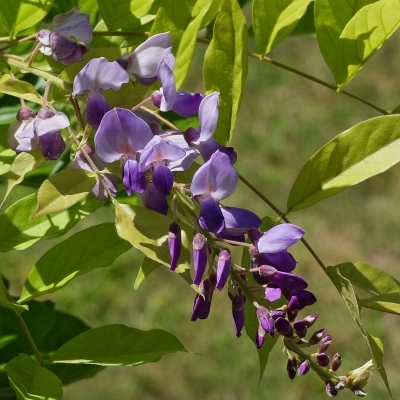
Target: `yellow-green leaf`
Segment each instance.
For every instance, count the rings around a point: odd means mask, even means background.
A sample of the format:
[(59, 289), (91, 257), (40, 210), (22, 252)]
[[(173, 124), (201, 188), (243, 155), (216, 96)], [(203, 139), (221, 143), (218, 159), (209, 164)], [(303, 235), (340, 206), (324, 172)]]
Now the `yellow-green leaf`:
[(24, 81), (12, 80), (8, 80), (0, 83), (0, 93), (2, 93), (23, 99), (29, 101), (40, 104), (41, 105), (43, 101), (42, 101), (41, 97), (32, 84)]

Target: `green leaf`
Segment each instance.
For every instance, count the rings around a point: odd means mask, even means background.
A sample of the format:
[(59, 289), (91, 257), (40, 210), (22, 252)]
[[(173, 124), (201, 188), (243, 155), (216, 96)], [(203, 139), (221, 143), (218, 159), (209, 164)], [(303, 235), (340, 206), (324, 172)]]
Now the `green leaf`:
[(315, 28), (320, 50), (328, 66), (334, 75), (336, 53), (339, 43), (339, 38), (343, 30), (347, 24), (360, 9), (365, 6), (376, 2), (378, 0), (337, 0), (333, 1), (329, 0), (315, 0)]
[[(255, 341), (258, 329), (259, 323), (256, 315), (256, 311), (254, 306), (251, 301), (245, 301), (245, 329), (248, 336), (254, 345), (255, 347)], [(271, 351), (275, 345), (280, 335), (275, 335), (274, 338), (271, 337), (267, 334), (265, 334), (265, 339), (263, 344), (261, 348), (256, 350), (258, 354), (259, 360), (260, 369), (259, 380), (261, 381), (263, 375), (267, 364), (269, 355)]]
[(222, 0), (221, 10), (214, 25), (213, 34), (213, 38), (207, 50), (204, 61), (203, 70), (204, 80), (207, 93), (218, 91), (220, 95), (219, 116), (217, 128), (214, 137), (217, 141), (224, 145), (230, 142), (243, 92), (248, 70), (247, 39), (247, 29), (246, 22), (241, 9), (235, 0)]
[(32, 216), (33, 219), (41, 215), (49, 214), (64, 211), (84, 198), (90, 193), (96, 182), (96, 178), (93, 172), (78, 168), (74, 169), (68, 169), (60, 172), (43, 182), (38, 192), (38, 203), (36, 211)]
[(3, 28), (11, 37), (21, 31), (33, 26), (44, 18), (52, 6), (54, 0), (13, 0), (11, 1), (7, 1), (0, 9), (0, 24)]
[(97, 0), (101, 16), (102, 16), (109, 30), (130, 30), (138, 25), (138, 20), (149, 12), (153, 4), (154, 0), (119, 0), (118, 2), (114, 2), (107, 0)]
[(158, 10), (152, 27), (150, 32), (150, 36), (157, 34), (157, 33), (170, 32), (174, 53), (177, 50), (183, 34), (187, 28), (191, 18), (191, 9), (195, 0), (164, 0)]
[[(169, 227), (172, 222), (171, 219), (161, 214), (143, 207), (126, 205), (115, 202), (116, 222), (117, 233), (122, 238), (130, 242), (133, 246), (141, 251), (144, 255), (157, 262), (166, 266), (170, 266), (170, 257), (168, 243), (168, 235)], [(182, 230), (182, 249), (178, 265), (178, 268), (187, 269), (190, 261), (189, 246), (186, 234)]]
[(12, 164), (8, 172), (8, 181), (7, 190), (3, 200), (0, 207), (4, 202), (13, 188), (21, 182), (23, 181), (25, 174), (33, 170), (39, 168), (43, 164), (44, 160), (43, 154), (41, 152), (39, 148), (29, 153), (23, 152), (17, 155)]
[(162, 264), (147, 257), (145, 257), (142, 264), (140, 268), (134, 284), (134, 290), (138, 289), (141, 284), (150, 273), (159, 267), (163, 265)]
[(316, 30), (315, 31), (314, 14), (314, 7), (315, 1), (311, 1), (313, 2), (310, 2), (305, 13), (301, 19), (298, 22), (295, 28), (291, 33), (291, 36), (299, 35), (314, 34), (315, 34)]
[(288, 211), (299, 210), (339, 193), (345, 189), (384, 171), (400, 161), (400, 115), (394, 115), (375, 118), (362, 122), (337, 136), (318, 151), (311, 158), (304, 166), (293, 185), (288, 200)]
[(113, 223), (104, 223), (86, 229), (75, 234), (52, 248), (41, 257), (30, 272), (25, 283), (19, 302), (22, 303), (44, 294), (54, 292), (62, 288), (73, 279), (79, 276), (98, 268), (102, 268), (110, 266), (116, 258), (131, 248), (129, 244), (120, 238), (115, 231), (115, 227)]
[[(390, 389), (388, 385), (382, 360), (377, 351), (377, 347), (378, 345), (374, 338), (369, 334), (362, 323), (359, 307), (359, 301), (349, 280), (342, 276), (338, 268), (330, 266), (326, 268), (326, 272), (340, 294), (346, 305), (351, 315), (357, 324), (363, 337), (366, 342), (375, 364), (380, 368), (380, 374), (390, 394)], [(375, 340), (371, 341), (371, 338)]]
[(8, 80), (0, 83), (0, 93), (2, 93), (16, 97), (42, 105), (42, 101), (41, 97), (37, 91), (34, 86), (29, 83), (24, 81), (14, 80)]
[(67, 210), (50, 216), (46, 215), (33, 219), (30, 218), (37, 206), (37, 201), (36, 192), (24, 198), (19, 200), (4, 211), (0, 218), (0, 252), (6, 252), (13, 249), (21, 250), (29, 247), (39, 241), (46, 240), (62, 236), (77, 224), (83, 218), (97, 210), (103, 203), (99, 201), (93, 196), (88, 196), (84, 201), (73, 206)]
[(7, 134), (9, 126), (10, 125), (0, 125), (0, 175), (1, 175), (8, 172), (12, 164), (16, 154), (15, 151), (11, 150), (9, 147), (7, 140)]
[[(56, 61), (52, 56), (47, 56), (43, 54), (40, 52), (38, 52), (35, 57), (31, 65), (35, 68), (39, 69), (43, 71), (56, 73), (60, 73), (65, 69), (65, 65), (60, 62)], [(28, 63), (31, 57), (31, 54), (28, 54), (24, 60), (23, 61), (23, 62)]]
[(288, 36), (294, 29), (301, 18), (305, 13), (309, 4), (313, 0), (292, 0), (288, 2), (280, 0), (271, 0), (267, 2), (264, 0), (253, 0), (253, 7), (252, 9), (254, 33), (257, 45), (262, 57), (268, 53)]
[(363, 307), (389, 313), (400, 315), (400, 292), (396, 292), (398, 293), (394, 293), (378, 295), (363, 299), (360, 299), (360, 305)]
[(29, 307), (25, 305), (26, 306), (22, 306), (14, 303), (9, 300), (6, 293), (6, 288), (2, 277), (0, 274), (0, 305), (3, 307), (9, 308), (15, 312), (19, 315), (20, 314), (24, 311), (29, 309)]
[(29, 400), (33, 399), (52, 400), (61, 400), (63, 395), (62, 384), (58, 377), (48, 370), (41, 366), (26, 354), (21, 354), (12, 360), (7, 364), (6, 369), (10, 382), (16, 393), (18, 400)]
[(374, 361), (375, 365), (376, 366), (381, 377), (386, 387), (391, 398), (393, 398), (383, 363), (383, 347), (382, 343), (380, 339), (368, 333), (369, 343), (370, 343)]
[[(33, 355), (33, 350), (23, 330), (19, 321), (16, 317), (15, 312), (6, 308), (0, 307), (0, 337), (12, 336), (13, 339), (0, 350), (0, 364), (5, 363), (22, 353)], [(30, 310), (23, 313), (23, 318), (35, 343), (40, 347), (41, 342), (51, 329), (55, 318), (54, 303), (49, 301), (39, 302), (32, 301), (27, 304)]]
[(400, 2), (397, 0), (382, 0), (372, 4), (368, 5), (362, 8), (348, 23), (341, 34), (335, 55), (333, 72), (338, 86), (338, 91), (342, 90), (345, 86), (363, 66), (381, 47), (400, 26)]
[(341, 275), (349, 280), (353, 285), (358, 287), (373, 295), (396, 293), (400, 292), (400, 282), (395, 279), (389, 274), (378, 268), (372, 265), (361, 263), (349, 263), (340, 264), (336, 266), (340, 271)]
[(147, 331), (143, 331), (120, 324), (115, 324), (101, 327), (84, 332), (67, 343), (57, 350), (50, 359), (53, 363), (94, 364), (112, 366), (123, 365), (132, 366), (146, 363), (159, 361), (164, 355), (180, 351), (185, 352), (187, 351), (179, 340), (173, 335), (167, 332), (155, 329)]
[(176, 56), (176, 64), (174, 70), (174, 74), (176, 78), (176, 87), (179, 88), (186, 77), (190, 67), (193, 58), (196, 42), (197, 35), (202, 26), (203, 19), (206, 17), (215, 17), (218, 12), (218, 8), (214, 5), (218, 5), (218, 1), (210, 0), (198, 0), (196, 4), (197, 7), (195, 12), (198, 13), (194, 19), (189, 23), (186, 29), (183, 33), (179, 44)]

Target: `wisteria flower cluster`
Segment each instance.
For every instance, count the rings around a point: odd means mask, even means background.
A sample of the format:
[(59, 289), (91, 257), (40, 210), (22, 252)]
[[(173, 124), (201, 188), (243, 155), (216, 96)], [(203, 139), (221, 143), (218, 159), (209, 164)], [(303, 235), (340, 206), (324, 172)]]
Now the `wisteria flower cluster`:
[[(89, 15), (74, 7), (70, 12), (55, 16), (50, 29), (43, 29), (33, 36), (39, 42), (27, 65), (30, 69), (37, 50), (65, 65), (80, 62), (79, 71), (75, 70), (68, 95), (77, 117), (80, 133), (74, 134), (75, 124), (49, 97), (51, 80), (64, 82), (64, 75), (40, 74), (49, 78), (43, 96), (38, 96), (40, 109), (36, 112), (27, 106), (21, 96), (21, 108), (6, 134), (9, 147), (17, 153), (16, 160), (21, 164), (60, 160), (49, 177), (39, 189), (37, 209), (33, 217), (64, 211), (85, 199), (90, 192), (95, 203), (106, 202), (115, 206), (117, 234), (112, 223), (112, 234), (127, 247), (127, 241), (145, 254), (151, 262), (163, 264), (184, 278), (194, 290), (194, 301), (189, 321), (205, 320), (211, 314), (213, 294), (224, 291), (231, 304), (233, 332), (239, 339), (245, 329), (259, 352), (266, 348), (265, 343), (280, 338), (287, 361), (286, 370), (290, 379), (305, 375), (312, 369), (323, 382), (328, 396), (335, 397), (342, 389), (348, 389), (361, 398), (366, 395), (364, 388), (372, 375), (376, 359), (343, 375), (339, 375), (342, 359), (339, 353), (328, 354), (333, 339), (326, 327), (316, 328), (319, 315), (311, 310), (317, 299), (305, 278), (296, 273), (297, 262), (290, 249), (300, 241), (309, 247), (304, 238), (305, 230), (287, 220), (287, 214), (275, 209), (280, 216), (272, 222), (261, 218), (251, 210), (229, 205), (224, 201), (236, 192), (239, 180), (245, 181), (234, 168), (238, 155), (235, 149), (218, 142), (218, 127), (222, 120), (224, 98), (219, 90), (197, 93), (177, 90), (176, 62), (170, 32), (153, 34), (131, 51), (118, 57), (94, 57), (90, 50), (93, 34)], [(24, 303), (64, 285), (77, 274), (86, 273), (67, 265), (65, 274), (54, 284), (47, 284), (39, 262), (29, 277), (19, 300), (15, 302), (5, 285), (0, 286), (0, 299), (11, 308), (23, 307)], [(128, 97), (117, 104), (111, 99), (128, 87), (142, 90), (144, 94), (134, 105)], [(65, 360), (56, 352), (49, 351), (49, 360), (44, 360), (33, 343), (34, 353), (41, 366)], [(171, 116), (192, 117), (182, 130), (175, 125)], [(90, 359), (92, 364), (107, 365), (107, 360), (81, 356), (71, 364)], [(162, 227), (162, 238), (142, 233), (154, 229), (154, 220)], [(17, 176), (14, 181), (20, 182), (26, 170), (18, 166), (10, 171)], [(41, 195), (42, 189), (55, 194), (43, 206)], [(135, 224), (140, 225), (138, 239), (130, 240), (129, 229), (136, 228)], [(136, 206), (142, 210), (140, 222), (134, 217)], [(71, 188), (67, 179), (83, 180)], [(133, 208), (126, 207), (121, 198), (136, 204)], [(240, 249), (243, 254), (239, 262), (235, 253)], [(10, 68), (10, 81), (17, 81)], [(356, 321), (359, 309), (353, 309)], [(354, 295), (356, 306), (360, 306), (358, 298)], [(128, 217), (121, 223), (122, 213)], [(331, 172), (326, 163), (326, 175)], [(121, 234), (120, 224), (126, 224)], [(348, 148), (343, 153), (351, 153), (352, 149)], [(336, 286), (344, 285), (342, 280)]]

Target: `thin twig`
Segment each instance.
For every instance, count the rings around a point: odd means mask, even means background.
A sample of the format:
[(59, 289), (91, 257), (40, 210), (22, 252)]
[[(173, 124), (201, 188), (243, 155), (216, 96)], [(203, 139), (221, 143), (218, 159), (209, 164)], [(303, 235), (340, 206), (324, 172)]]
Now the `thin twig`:
[(156, 112), (144, 106), (141, 106), (141, 109), (151, 114), (166, 125), (172, 128), (172, 129), (179, 130), (179, 128), (164, 118), (162, 117)]
[[(37, 38), (37, 33), (30, 35), (17, 40), (16, 40), (8, 45), (1, 48), (0, 47), (0, 52), (6, 50), (15, 46), (19, 44), (29, 40), (33, 40)], [(1, 43), (1, 40), (0, 41)]]
[(30, 57), (28, 62), (28, 66), (31, 67), (34, 60), (39, 50), (42, 45), (39, 41), (32, 53)]

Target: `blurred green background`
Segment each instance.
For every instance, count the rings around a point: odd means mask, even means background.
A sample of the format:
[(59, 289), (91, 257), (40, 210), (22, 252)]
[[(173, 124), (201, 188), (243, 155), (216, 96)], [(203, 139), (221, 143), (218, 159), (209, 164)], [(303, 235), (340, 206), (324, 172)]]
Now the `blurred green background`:
[[(259, 383), (258, 359), (254, 345), (245, 334), (239, 339), (235, 337), (231, 319), (230, 302), (225, 292), (215, 293), (210, 316), (206, 321), (189, 322), (195, 292), (178, 276), (161, 267), (152, 273), (136, 292), (133, 288), (142, 256), (133, 249), (121, 257), (109, 268), (95, 271), (74, 280), (63, 290), (44, 297), (55, 301), (57, 309), (74, 314), (94, 328), (106, 324), (121, 323), (141, 329), (160, 328), (175, 334), (192, 353), (167, 355), (160, 362), (136, 367), (109, 367), (93, 378), (65, 387), (66, 400), (153, 399), (196, 399), (219, 400), (282, 398), (288, 400), (325, 399), (324, 383), (312, 373), (290, 381), (286, 373), (286, 361), (281, 352), (282, 346), (278, 343), (272, 353), (263, 378)], [(361, 121), (378, 116), (377, 112), (358, 102), (291, 73), (255, 59), (249, 59), (249, 74), (232, 144), (238, 152), (237, 169), (283, 210), (292, 184), (300, 170), (313, 153), (333, 137)], [(336, 196), (289, 216), (290, 220), (307, 230), (306, 238), (326, 265), (360, 261), (376, 265), (399, 279), (400, 247), (400, 222), (399, 165), (390, 170)], [(343, 374), (365, 363), (370, 358), (368, 350), (337, 292), (305, 248), (299, 243), (291, 249), (299, 263), (296, 271), (308, 280), (319, 301), (301, 314), (320, 313), (315, 329), (327, 327), (334, 340), (328, 354), (340, 353), (343, 359), (341, 370)], [(385, 109), (393, 109), (400, 104), (399, 48), (400, 36), (398, 31), (348, 85), (347, 90), (367, 99)], [(315, 36), (301, 36), (288, 38), (270, 54), (272, 58), (332, 83), (333, 79), (320, 54)], [(362, 315), (367, 328), (384, 342), (385, 354), (384, 360), (394, 399), (400, 398), (400, 383), (397, 379), (400, 367), (397, 350), (400, 345), (398, 316), (363, 310)], [(26, 276), (33, 264), (44, 252), (63, 239), (37, 244), (25, 251), (14, 251), (1, 255), (2, 272), (11, 281), (11, 294), (19, 295)], [(250, 209), (262, 216), (275, 214), (244, 186), (239, 185), (238, 191), (224, 203)], [(199, 43), (194, 62), (184, 90), (203, 90), (199, 79), (205, 47)], [(114, 219), (112, 208), (103, 207), (78, 225), (69, 235), (84, 227)], [(390, 399), (377, 371), (366, 388), (370, 399)], [(27, 187), (15, 190), (2, 211), (16, 199), (33, 191)], [(348, 391), (338, 393), (341, 399), (356, 398)], [(5, 192), (5, 177), (1, 176), (0, 196)], [(249, 45), (255, 52), (255, 44)]]

